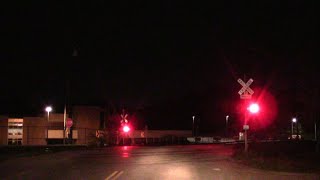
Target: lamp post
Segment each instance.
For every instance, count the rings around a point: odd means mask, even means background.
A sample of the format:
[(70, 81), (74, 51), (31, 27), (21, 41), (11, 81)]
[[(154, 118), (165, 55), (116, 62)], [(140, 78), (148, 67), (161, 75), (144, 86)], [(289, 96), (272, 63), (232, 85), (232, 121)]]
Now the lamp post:
[(194, 130), (194, 120), (195, 116), (192, 116), (193, 120), (192, 129), (192, 136), (194, 136), (195, 135)]
[[(47, 120), (49, 124), (49, 122), (50, 112), (52, 111), (52, 107), (51, 106), (47, 106), (45, 109), (45, 110), (47, 113)], [(46, 135), (48, 139), (48, 129), (49, 125), (47, 127), (47, 135)]]
[(297, 121), (298, 120), (294, 117), (293, 119), (292, 117), (291, 128), (291, 140), (293, 137), (293, 123), (296, 123)]
[(48, 114), (47, 115), (47, 119), (49, 123), (50, 112), (52, 111), (52, 107), (51, 106), (47, 106), (45, 109), (45, 110)]
[(314, 126), (314, 131), (315, 141), (317, 141), (317, 125), (315, 121)]
[(226, 115), (226, 137), (228, 137), (228, 121), (229, 115)]

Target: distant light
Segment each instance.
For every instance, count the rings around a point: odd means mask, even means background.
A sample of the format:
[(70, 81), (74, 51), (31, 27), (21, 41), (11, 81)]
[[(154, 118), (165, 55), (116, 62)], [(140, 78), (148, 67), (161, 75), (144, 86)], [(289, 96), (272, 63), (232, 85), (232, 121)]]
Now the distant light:
[(123, 129), (123, 131), (127, 133), (128, 131), (129, 133), (130, 129), (128, 126), (124, 126)]
[(295, 119), (294, 117), (292, 120), (293, 123), (296, 123), (297, 121), (296, 117)]
[(51, 106), (47, 106), (49, 107), (46, 107), (45, 111), (49, 113), (50, 112), (52, 111), (52, 107)]
[(251, 104), (248, 108), (248, 110), (252, 113), (258, 113), (259, 111), (259, 105), (255, 103), (253, 104)]

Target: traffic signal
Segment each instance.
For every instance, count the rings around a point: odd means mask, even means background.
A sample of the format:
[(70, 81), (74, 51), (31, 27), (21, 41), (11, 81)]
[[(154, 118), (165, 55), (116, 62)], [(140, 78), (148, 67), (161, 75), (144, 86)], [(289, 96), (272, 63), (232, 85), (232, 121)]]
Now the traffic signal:
[(123, 128), (123, 132), (128, 133), (130, 131), (130, 127), (127, 125), (126, 124)]
[(260, 109), (258, 104), (254, 103), (250, 104), (250, 106), (246, 109), (248, 109), (250, 113), (254, 114), (258, 113)]

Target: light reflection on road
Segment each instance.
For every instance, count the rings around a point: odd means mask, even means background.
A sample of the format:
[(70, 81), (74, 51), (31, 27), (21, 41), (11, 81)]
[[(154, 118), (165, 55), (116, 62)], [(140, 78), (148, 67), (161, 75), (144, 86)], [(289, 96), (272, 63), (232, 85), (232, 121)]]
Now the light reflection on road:
[(122, 152), (122, 156), (123, 158), (127, 158), (131, 156), (130, 155), (131, 147), (125, 146), (124, 146), (121, 148)]
[(184, 165), (176, 166), (172, 165), (168, 168), (167, 172), (164, 172), (163, 176), (168, 178), (169, 179), (194, 179), (192, 178), (194, 174), (193, 174), (189, 165), (183, 164)]

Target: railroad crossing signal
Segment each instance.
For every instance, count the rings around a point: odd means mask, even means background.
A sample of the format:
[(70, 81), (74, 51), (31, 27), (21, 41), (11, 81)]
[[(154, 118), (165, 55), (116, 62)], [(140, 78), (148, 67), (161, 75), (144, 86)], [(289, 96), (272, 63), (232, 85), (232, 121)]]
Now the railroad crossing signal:
[(121, 124), (126, 123), (128, 123), (127, 116), (128, 118), (128, 114), (121, 114)]
[(240, 85), (242, 85), (242, 87), (239, 91), (238, 93), (239, 93), (241, 99), (250, 99), (252, 95), (255, 92), (249, 87), (252, 83), (253, 81), (254, 80), (250, 78), (247, 82), (246, 84), (242, 79), (238, 78), (240, 79), (237, 80)]

